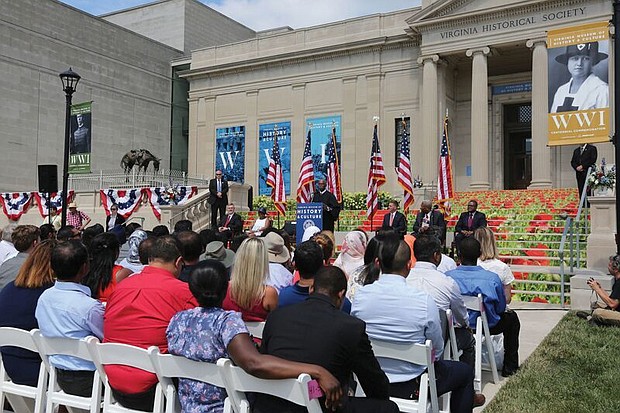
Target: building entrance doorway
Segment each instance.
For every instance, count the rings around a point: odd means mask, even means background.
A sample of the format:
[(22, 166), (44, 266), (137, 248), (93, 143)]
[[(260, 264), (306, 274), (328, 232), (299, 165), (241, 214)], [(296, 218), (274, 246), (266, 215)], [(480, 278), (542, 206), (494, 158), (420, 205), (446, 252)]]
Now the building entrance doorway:
[(531, 102), (511, 105), (504, 105), (504, 170), (504, 189), (526, 189), (530, 183), (532, 178), (532, 156), (531, 152), (532, 146), (531, 127), (532, 111)]

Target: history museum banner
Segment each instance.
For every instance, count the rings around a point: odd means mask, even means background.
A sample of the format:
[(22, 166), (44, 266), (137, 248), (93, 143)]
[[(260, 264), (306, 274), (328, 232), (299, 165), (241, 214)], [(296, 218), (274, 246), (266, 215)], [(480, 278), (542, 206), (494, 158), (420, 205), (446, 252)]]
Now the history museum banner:
[(548, 145), (553, 146), (605, 142), (609, 140), (610, 121), (609, 98), (609, 31), (608, 22), (600, 22), (573, 27), (549, 31), (547, 40), (548, 48), (548, 80), (549, 102), (548, 125)]
[(290, 196), (291, 162), (290, 156), (291, 152), (291, 121), (275, 123), (263, 124), (259, 124), (259, 155), (258, 159), (259, 177), (259, 195), (271, 196), (272, 188), (266, 184), (267, 177), (274, 141), (274, 137), (277, 132), (278, 144), (280, 151), (280, 158), (284, 181), (285, 194)]

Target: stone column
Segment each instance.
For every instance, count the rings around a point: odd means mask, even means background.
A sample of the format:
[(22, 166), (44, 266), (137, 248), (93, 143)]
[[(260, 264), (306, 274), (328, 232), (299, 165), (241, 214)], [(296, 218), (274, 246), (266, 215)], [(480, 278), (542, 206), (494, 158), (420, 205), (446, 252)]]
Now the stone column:
[(547, 134), (548, 126), (547, 122), (548, 100), (548, 78), (547, 70), (548, 64), (546, 42), (546, 38), (531, 39), (526, 42), (526, 45), (533, 50), (532, 73), (532, 118), (531, 125), (532, 147), (532, 180), (527, 189), (552, 188), (551, 171), (551, 151), (547, 144)]
[(470, 49), (466, 51), (466, 55), (472, 58), (472, 82), (471, 105), (471, 166), (472, 174), (470, 186), (470, 190), (487, 190), (490, 188), (488, 158), (489, 148), (488, 125), (488, 85), (487, 56), (490, 52), (489, 47), (481, 47), (483, 48)]
[[(423, 65), (421, 111), (422, 128), (421, 139), (421, 147), (423, 163), (421, 171), (421, 179), (425, 186), (431, 186), (436, 184), (439, 152), (438, 109), (438, 77), (437, 62), (440, 60), (438, 55), (419, 56), (418, 63)], [(412, 124), (412, 132), (416, 127)]]

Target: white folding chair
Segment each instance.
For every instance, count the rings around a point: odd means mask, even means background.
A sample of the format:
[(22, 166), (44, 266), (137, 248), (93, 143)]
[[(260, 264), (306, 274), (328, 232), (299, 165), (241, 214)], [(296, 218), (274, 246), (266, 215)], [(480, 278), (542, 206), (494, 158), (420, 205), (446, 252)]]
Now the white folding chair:
[[(494, 355), (495, 354), (489, 326), (484, 305), (482, 294), (475, 296), (470, 296), (462, 295), (463, 300), (468, 310), (476, 311), (480, 312), (480, 316), (476, 319), (475, 342), (475, 367), (474, 388), (476, 392), (480, 392), (482, 388), (482, 369), (490, 370), (495, 384), (499, 384), (499, 376)], [(484, 341), (489, 357), (489, 363), (482, 363), (482, 347)]]
[(236, 413), (250, 413), (250, 407), (246, 397), (245, 392), (261, 393), (275, 396), (289, 401), (298, 405), (305, 406), (309, 413), (321, 413), (322, 410), (318, 399), (309, 399), (308, 383), (313, 379), (307, 374), (300, 374), (297, 379), (267, 380), (255, 377), (247, 373), (239, 367), (234, 366), (231, 360), (227, 359), (220, 359), (217, 363), (224, 381), (227, 393), (231, 401), (224, 413), (233, 413), (233, 405), (239, 409)]
[[(136, 368), (156, 374), (155, 370), (148, 353), (146, 349), (130, 345), (117, 343), (101, 343), (96, 340), (89, 339), (87, 342), (89, 351), (92, 357), (100, 377), (105, 387), (103, 401), (104, 399), (103, 413), (144, 413), (139, 410), (130, 409), (123, 406), (114, 399), (108, 378), (104, 368), (105, 365), (122, 365)], [(161, 385), (157, 382), (155, 394), (153, 413), (163, 413), (164, 409), (164, 397)]]
[[(98, 373), (94, 371), (93, 385), (91, 395), (87, 397), (74, 395), (66, 393), (60, 388), (57, 382), (57, 373), (56, 368), (49, 362), (49, 357), (53, 355), (61, 355), (77, 357), (89, 361), (93, 361), (91, 356), (88, 350), (86, 340), (56, 337), (44, 337), (39, 330), (33, 330), (32, 334), (34, 342), (37, 347), (43, 363), (48, 373), (48, 381), (45, 413), (54, 413), (57, 405), (65, 405), (70, 412), (74, 409), (86, 410), (92, 413), (99, 413), (101, 408), (102, 388)], [(99, 340), (95, 337), (88, 337), (97, 341)]]
[(251, 336), (258, 339), (262, 339), (264, 326), (265, 326), (265, 322), (264, 321), (262, 322), (245, 322), (245, 324)]
[[(214, 363), (191, 360), (181, 356), (160, 353), (159, 348), (155, 346), (148, 348), (148, 353), (166, 398), (165, 413), (181, 413), (181, 407), (177, 397), (177, 390), (171, 378), (185, 378), (203, 382), (219, 387), (225, 388), (225, 383), (221, 376), (218, 366)], [(224, 411), (231, 411), (229, 406), (230, 400), (228, 397), (224, 402)]]
[[(429, 400), (432, 413), (440, 413), (437, 393), (435, 372), (434, 367), (433, 348), (431, 340), (426, 340), (425, 344), (404, 344), (382, 341), (371, 339), (372, 348), (376, 357), (380, 357), (403, 361), (425, 367), (427, 371), (421, 375), (420, 379), (419, 396), (418, 400), (401, 399), (393, 397), (389, 398), (397, 404), (401, 412), (414, 413), (426, 413)], [(449, 393), (446, 392), (444, 401), (449, 400)], [(448, 412), (448, 410), (441, 410), (441, 412)]]
[(463, 351), (458, 349), (455, 329), (453, 315), (451, 309), (446, 310), (447, 325), (448, 335), (448, 339), (445, 346), (444, 353), (444, 359), (446, 360), (459, 361)]
[[(45, 392), (47, 385), (47, 372), (43, 364), (40, 366), (38, 378), (37, 387), (19, 384), (14, 383), (9, 377), (0, 353), (0, 408), (4, 407), (5, 399), (7, 399), (16, 413), (43, 413), (45, 404)], [(11, 327), (0, 327), (0, 347), (16, 347), (38, 353), (38, 349), (36, 347), (32, 337), (31, 332)]]

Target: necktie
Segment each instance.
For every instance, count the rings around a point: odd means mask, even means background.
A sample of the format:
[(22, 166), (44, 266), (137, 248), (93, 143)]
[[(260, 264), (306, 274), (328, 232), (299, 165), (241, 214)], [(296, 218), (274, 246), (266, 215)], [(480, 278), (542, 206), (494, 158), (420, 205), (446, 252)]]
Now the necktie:
[(221, 192), (221, 180), (218, 179), (217, 182), (217, 192)]
[(392, 212), (390, 219), (390, 226), (391, 226), (393, 225), (394, 215)]
[(472, 228), (473, 224), (473, 213), (470, 213), (469, 216), (468, 220), (468, 224), (467, 224), (470, 229)]
[(231, 219), (231, 215), (228, 215), (225, 223), (224, 226), (227, 227)]

